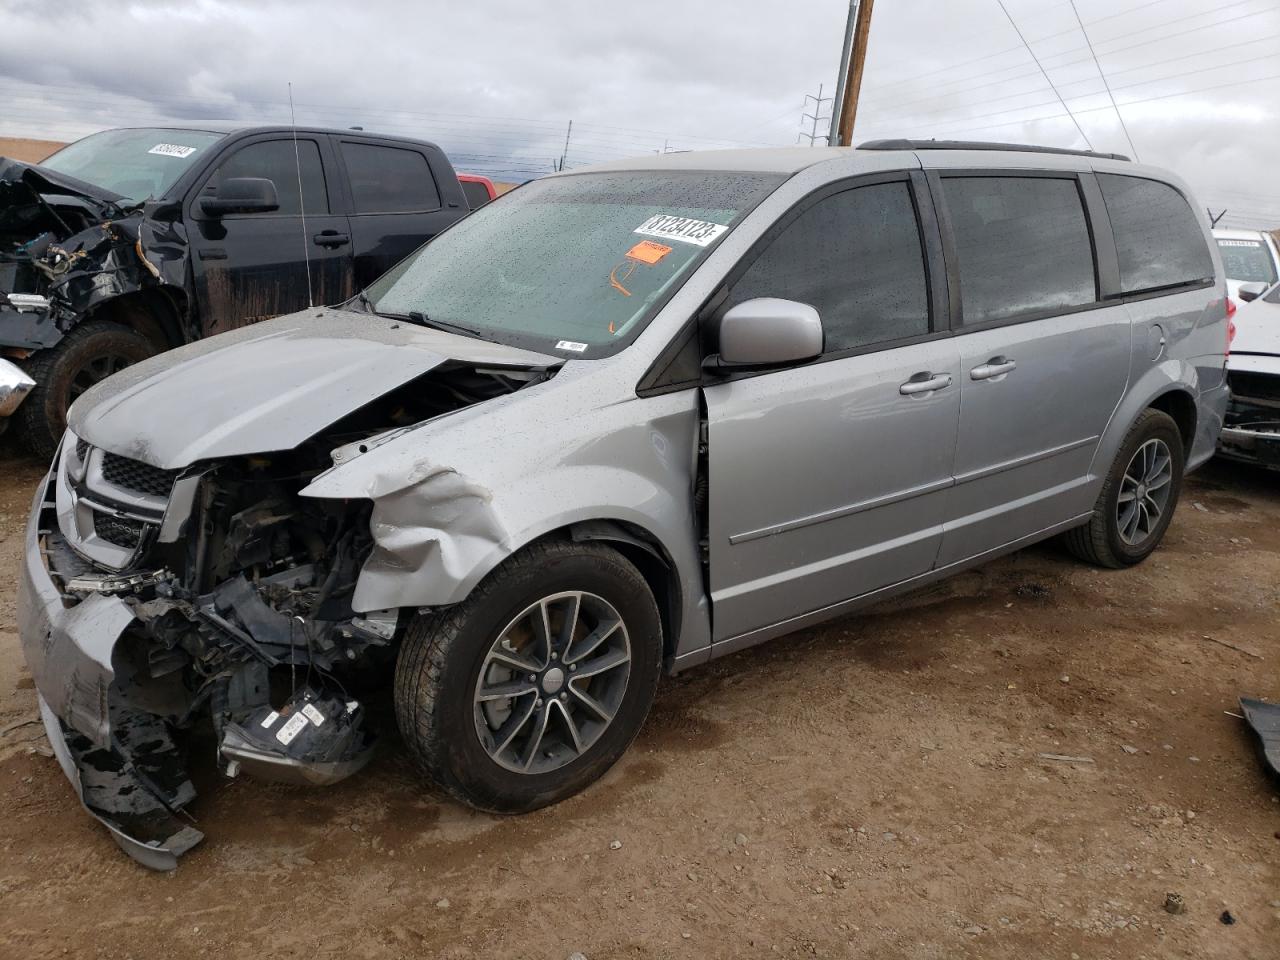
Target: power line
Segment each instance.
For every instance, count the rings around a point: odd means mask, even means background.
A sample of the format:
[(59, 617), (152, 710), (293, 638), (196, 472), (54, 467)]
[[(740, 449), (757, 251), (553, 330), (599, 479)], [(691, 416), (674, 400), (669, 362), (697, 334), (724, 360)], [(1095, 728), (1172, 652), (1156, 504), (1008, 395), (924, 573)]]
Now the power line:
[[(1003, 86), (1011, 81), (1038, 75), (1038, 71), (1029, 71), (1012, 77), (1006, 77), (936, 96), (933, 95), (912, 100), (897, 101), (890, 107), (881, 109), (881, 113), (899, 113), (903, 108), (914, 104), (938, 102), (947, 98), (993, 86)], [(1263, 42), (1280, 37), (1280, 33), (1200, 50), (1192, 54), (1152, 62), (1120, 71), (1112, 71), (1112, 77), (1140, 71), (1175, 61), (1185, 61), (1188, 56), (1202, 56), (1237, 47)], [(1108, 56), (1156, 43), (1186, 34), (1202, 32), (1205, 28), (1201, 27), (1164, 37), (1138, 43), (1104, 52)], [(1065, 67), (1090, 62), (1090, 56), (1054, 65), (1058, 67)], [(1091, 82), (1093, 77), (1059, 84), (1063, 88)], [(1218, 22), (1215, 26), (1229, 23), (1239, 19), (1246, 19), (1258, 14), (1252, 13)], [(965, 80), (976, 79), (992, 74), (980, 74)], [(985, 102), (997, 102), (1001, 99), (1010, 99), (1008, 96)], [(1001, 73), (1010, 68), (991, 73)]]
[(1071, 118), (1081, 136), (1091, 151), (1093, 148), (1091, 142), (1052, 81), (1035, 53), (1008, 11), (1003, 0), (996, 0), (1001, 9), (1026, 49), (1035, 61), (1037, 66), (1065, 111)]
[[(1217, 64), (1195, 70), (1184, 70), (1168, 76), (1117, 86), (1114, 90), (1126, 90), (1172, 79), (1178, 79), (1216, 70), (1237, 69), (1241, 64), (1263, 60), (1271, 60), (1270, 55), (1242, 61)], [(964, 123), (990, 117), (996, 117), (1034, 108), (1052, 105), (1054, 101), (1042, 101), (1037, 103), (949, 121), (938, 121), (943, 124)], [(1122, 102), (1120, 106), (1129, 106), (1154, 100), (1163, 99), (1177, 94), (1170, 94)], [(881, 123), (870, 128), (884, 130), (901, 125)], [(1229, 87), (1266, 78), (1245, 78), (1236, 83), (1224, 85)], [(1083, 109), (1076, 112), (1083, 114), (1112, 108), (1104, 107)], [(1058, 114), (1054, 117), (1070, 116), (1070, 110), (1065, 114)], [(1211, 87), (1203, 89), (1218, 89), (1221, 87)]]
[[(1280, 80), (1280, 74), (1244, 79), (1197, 89), (1137, 99), (1124, 102), (1121, 106), (1130, 106), (1182, 97), (1271, 80)], [(965, 128), (948, 132), (948, 136), (976, 131), (1002, 128), (1064, 118), (1069, 114), (1060, 113), (1046, 116), (1024, 118), (1017, 120)], [(1111, 110), (1107, 107), (1088, 108), (1078, 111), (1080, 114)]]
[[(1100, 46), (1133, 36), (1137, 36), (1253, 2), (1258, 0), (1233, 0), (1231, 2), (1196, 13), (1162, 22), (1155, 25), (1116, 35), (1100, 42)], [(921, 82), (937, 74), (954, 72), (958, 68), (1000, 57), (1023, 48), (1014, 46), (988, 55), (954, 63), (946, 67), (915, 75), (911, 78), (879, 85), (874, 89), (877, 93), (894, 87)], [(940, 85), (946, 86), (1017, 69), (1017, 64), (943, 82), (929, 82), (930, 89)], [(1158, 37), (1117, 50), (1105, 51), (1106, 55), (1207, 29), (1203, 26), (1162, 37)], [(1169, 0), (1154, 0), (1127, 10), (1088, 22), (1090, 26), (1149, 7)], [(1260, 10), (1216, 22), (1207, 26), (1211, 27), (1274, 11), (1270, 7)], [(1039, 43), (1072, 33), (1075, 28), (1068, 28), (1034, 39), (1031, 43)], [(1045, 56), (1044, 61), (1051, 61), (1086, 49), (1081, 46)], [(1080, 59), (1071, 63), (1086, 62)]]

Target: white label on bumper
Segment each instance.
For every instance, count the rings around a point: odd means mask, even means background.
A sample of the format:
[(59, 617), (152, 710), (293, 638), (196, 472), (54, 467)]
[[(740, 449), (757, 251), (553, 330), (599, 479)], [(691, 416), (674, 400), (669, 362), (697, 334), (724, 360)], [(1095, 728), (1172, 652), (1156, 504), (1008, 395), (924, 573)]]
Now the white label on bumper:
[(309, 702), (302, 707), (301, 712), (311, 723), (317, 727), (321, 726), (325, 720), (324, 714)]
[(299, 712), (290, 717), (276, 734), (276, 738), (282, 745), (288, 745), (308, 723), (308, 719), (303, 712)]

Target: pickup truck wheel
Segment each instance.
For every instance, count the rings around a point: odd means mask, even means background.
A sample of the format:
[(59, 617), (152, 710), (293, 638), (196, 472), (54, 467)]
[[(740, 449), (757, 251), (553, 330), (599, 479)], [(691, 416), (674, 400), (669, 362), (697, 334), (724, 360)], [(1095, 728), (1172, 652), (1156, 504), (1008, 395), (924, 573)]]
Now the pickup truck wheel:
[(662, 639), (658, 608), (642, 574), (619, 553), (601, 544), (549, 542), (530, 547), (507, 560), (456, 606), (416, 617), (408, 629), (396, 667), (395, 702), (399, 727), (418, 765), (432, 782), (463, 803), (494, 813), (524, 813), (567, 798), (596, 780), (620, 757), (638, 733), (653, 700), (660, 670)]
[(32, 452), (43, 459), (51, 459), (66, 426), (66, 416), (71, 403), (92, 386), (129, 365), (150, 357), (156, 352), (152, 344), (140, 334), (124, 326), (103, 320), (85, 322), (74, 328), (54, 347), (38, 353), (26, 365), (26, 372), (36, 381), (36, 385), (18, 410), (24, 442)]
[(1155, 550), (1167, 530), (1179, 497), (1184, 467), (1184, 450), (1180, 431), (1173, 419), (1161, 411), (1148, 408), (1139, 416), (1126, 435), (1102, 489), (1089, 522), (1064, 534), (1063, 541), (1068, 550), (1082, 560), (1103, 567), (1120, 568), (1141, 562)]

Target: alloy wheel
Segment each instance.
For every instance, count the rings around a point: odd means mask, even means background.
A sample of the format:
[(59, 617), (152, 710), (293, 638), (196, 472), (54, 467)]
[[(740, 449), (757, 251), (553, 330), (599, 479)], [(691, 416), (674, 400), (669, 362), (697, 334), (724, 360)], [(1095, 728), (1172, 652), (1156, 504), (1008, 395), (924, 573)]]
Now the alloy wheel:
[(607, 600), (587, 592), (564, 592), (545, 597), (527, 607), (500, 632), (485, 657), (473, 693), (475, 729), (488, 755), (504, 769), (523, 774), (540, 774), (559, 769), (585, 753), (608, 728), (622, 704), (630, 674), (631, 654), (629, 635), (620, 614)]
[(1121, 539), (1129, 546), (1136, 547), (1145, 542), (1157, 528), (1169, 504), (1173, 474), (1173, 460), (1168, 445), (1160, 438), (1152, 438), (1143, 443), (1134, 454), (1122, 478), (1116, 507), (1117, 527)]

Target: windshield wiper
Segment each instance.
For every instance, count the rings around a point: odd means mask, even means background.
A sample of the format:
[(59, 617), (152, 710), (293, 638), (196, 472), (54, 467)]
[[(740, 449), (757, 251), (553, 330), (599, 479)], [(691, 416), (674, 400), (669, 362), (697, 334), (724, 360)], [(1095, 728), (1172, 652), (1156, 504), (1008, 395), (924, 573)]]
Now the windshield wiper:
[(407, 313), (403, 318), (421, 326), (482, 340), (488, 339), (473, 329), (465, 326), (430, 318), (422, 311), (415, 310)]

